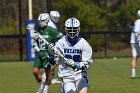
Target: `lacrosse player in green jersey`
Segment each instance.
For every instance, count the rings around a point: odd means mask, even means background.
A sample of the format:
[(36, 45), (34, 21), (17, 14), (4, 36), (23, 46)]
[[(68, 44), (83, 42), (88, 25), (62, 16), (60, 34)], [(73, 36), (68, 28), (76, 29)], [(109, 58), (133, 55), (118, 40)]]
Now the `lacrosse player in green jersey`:
[[(53, 60), (51, 60), (53, 56), (49, 51), (48, 47), (49, 45), (48, 45), (40, 38), (34, 33), (39, 33), (50, 45), (52, 44), (56, 41), (61, 38), (63, 34), (52, 28), (53, 27), (48, 26), (48, 21), (49, 23), (50, 18), (48, 13), (41, 13), (38, 17), (38, 27), (37, 27), (35, 32), (33, 33), (35, 34), (31, 34), (32, 41), (32, 45), (34, 49), (36, 52), (36, 56), (33, 69), (33, 73), (36, 79), (40, 84), (40, 88), (38, 89), (37, 93), (46, 93), (48, 92), (48, 88), (51, 82), (51, 65), (54, 65), (55, 64)], [(44, 69), (46, 75), (46, 79), (44, 80), (42, 76), (41, 78), (40, 71), (41, 68), (45, 68)]]
[[(50, 10), (50, 19), (48, 23), (48, 27), (49, 26), (57, 30), (57, 24), (60, 18), (60, 13), (57, 11), (52, 10), (51, 12)], [(58, 84), (62, 82), (58, 80), (55, 76), (55, 69), (57, 65), (52, 65), (51, 68), (52, 73), (52, 77), (51, 84)], [(41, 72), (43, 77), (46, 78), (45, 72)], [(53, 59), (52, 58), (52, 60), (53, 60)]]

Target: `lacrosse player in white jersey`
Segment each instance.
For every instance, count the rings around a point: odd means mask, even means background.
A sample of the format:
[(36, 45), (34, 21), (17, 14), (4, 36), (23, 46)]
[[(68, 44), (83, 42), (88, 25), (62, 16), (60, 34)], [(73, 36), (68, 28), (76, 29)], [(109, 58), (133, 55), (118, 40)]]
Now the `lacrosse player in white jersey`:
[[(56, 25), (58, 22), (60, 18), (60, 13), (57, 11), (53, 11), (55, 10), (49, 12), (51, 13), (48, 15), (50, 15), (50, 19), (48, 23), (48, 27), (49, 26), (57, 30), (57, 26)], [(51, 83), (53, 84), (57, 83), (61, 83), (62, 82), (56, 79), (55, 78), (55, 69), (56, 65), (53, 65), (51, 66), (52, 70), (52, 78)], [(42, 76), (42, 77), (46, 78), (45, 71)], [(53, 56), (51, 60), (54, 61), (53, 57), (54, 58)]]
[(58, 75), (62, 80), (62, 85), (61, 90), (62, 88), (63, 93), (87, 93), (88, 87), (88, 82), (87, 71), (86, 71), (89, 67), (90, 63), (92, 63), (92, 49), (91, 47), (85, 39), (81, 37), (79, 37), (80, 28), (80, 24), (79, 20), (73, 17), (66, 20), (65, 25), (65, 29), (66, 35), (64, 36), (57, 42), (56, 43), (55, 47), (64, 55), (67, 60), (63, 60), (65, 59), (58, 56), (57, 56), (56, 60), (58, 65)]
[(50, 19), (48, 23), (48, 27), (49, 26), (57, 30), (57, 26), (56, 25), (58, 22), (60, 18), (60, 13), (57, 11), (50, 11)]
[(138, 57), (140, 54), (140, 10), (138, 10), (137, 13), (138, 17), (139, 17), (134, 23), (131, 33), (131, 37), (130, 42), (132, 50), (132, 54), (131, 67), (131, 73), (132, 71), (131, 77), (134, 78), (136, 77), (136, 66), (138, 58)]

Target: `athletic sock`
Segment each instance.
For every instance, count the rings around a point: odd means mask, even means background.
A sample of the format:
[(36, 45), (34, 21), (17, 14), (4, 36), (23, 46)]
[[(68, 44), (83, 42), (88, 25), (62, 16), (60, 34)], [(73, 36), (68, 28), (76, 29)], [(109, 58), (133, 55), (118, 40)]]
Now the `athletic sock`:
[(44, 82), (42, 80), (40, 83), (40, 88), (43, 89), (44, 87)]
[(132, 70), (132, 74), (135, 74), (136, 73), (136, 69), (133, 68)]
[(136, 75), (136, 69), (132, 69), (132, 77), (134, 78)]

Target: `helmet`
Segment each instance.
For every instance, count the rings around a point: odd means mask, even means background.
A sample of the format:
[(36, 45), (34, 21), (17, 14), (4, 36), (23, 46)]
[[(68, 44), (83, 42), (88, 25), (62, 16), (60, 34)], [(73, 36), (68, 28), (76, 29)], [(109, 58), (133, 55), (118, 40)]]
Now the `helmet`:
[(73, 17), (71, 19), (70, 17), (67, 21), (66, 19), (65, 26), (66, 35), (70, 38), (73, 39), (73, 38), (77, 38), (79, 36), (80, 28), (80, 21), (77, 19)]
[(47, 26), (48, 22), (49, 22), (50, 18), (48, 13), (41, 13), (38, 17), (39, 26), (43, 27), (46, 26)]
[(58, 11), (50, 11), (50, 17), (53, 22), (57, 23), (60, 17), (60, 15)]
[(140, 10), (138, 10), (137, 13), (138, 17), (140, 17)]

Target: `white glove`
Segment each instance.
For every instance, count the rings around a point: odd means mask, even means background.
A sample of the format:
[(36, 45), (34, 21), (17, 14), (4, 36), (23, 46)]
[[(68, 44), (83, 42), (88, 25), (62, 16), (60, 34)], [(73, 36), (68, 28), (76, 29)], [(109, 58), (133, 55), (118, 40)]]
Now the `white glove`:
[(49, 51), (50, 50), (55, 54), (60, 56), (60, 51), (57, 49), (55, 47), (53, 43), (50, 43), (48, 46)]
[(74, 61), (72, 59), (68, 59), (65, 61), (65, 65), (66, 64), (72, 68), (75, 69), (76, 65)]
[(49, 49), (53, 51), (54, 51), (54, 44), (52, 43), (51, 42), (48, 46)]
[(30, 32), (31, 39), (32, 38), (36, 40), (39, 39), (39, 34), (36, 32)]

